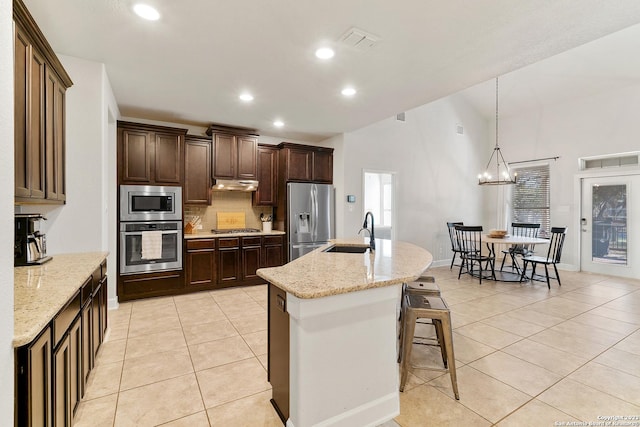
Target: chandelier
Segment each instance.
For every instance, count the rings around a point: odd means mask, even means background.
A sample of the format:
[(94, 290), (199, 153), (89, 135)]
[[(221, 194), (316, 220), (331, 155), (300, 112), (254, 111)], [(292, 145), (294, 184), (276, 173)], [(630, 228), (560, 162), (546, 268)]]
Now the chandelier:
[(478, 181), (479, 185), (497, 185), (514, 184), (516, 183), (517, 173), (512, 174), (507, 162), (505, 161), (500, 149), (498, 142), (498, 79), (496, 76), (496, 95), (495, 140), (496, 138), (495, 146), (483, 173), (478, 175)]

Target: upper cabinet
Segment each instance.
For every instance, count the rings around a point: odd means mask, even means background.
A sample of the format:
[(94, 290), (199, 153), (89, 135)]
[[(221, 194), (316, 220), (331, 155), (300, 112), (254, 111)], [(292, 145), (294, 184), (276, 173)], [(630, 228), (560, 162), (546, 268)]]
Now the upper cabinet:
[(279, 150), (276, 146), (264, 145), (258, 145), (258, 179), (259, 185), (257, 191), (253, 193), (253, 204), (257, 206), (273, 206), (277, 205), (277, 201), (278, 185), (277, 181), (278, 177), (278, 156)]
[(212, 136), (212, 177), (215, 179), (230, 179), (253, 180), (257, 180), (257, 136), (253, 130), (212, 125), (207, 130), (207, 135)]
[(13, 5), (14, 33), (14, 115), (15, 135), (14, 139), (15, 155), (15, 202), (20, 203), (64, 203), (66, 199), (65, 182), (65, 97), (66, 89), (72, 85), (72, 81), (21, 0), (14, 0)]
[(155, 185), (183, 185), (183, 149), (186, 129), (175, 128), (128, 122), (118, 121), (118, 175), (120, 184)]
[(209, 205), (211, 202), (211, 140), (207, 138), (195, 136), (187, 135), (185, 141), (185, 174), (183, 198), (184, 204), (197, 205)]
[(280, 150), (279, 163), (279, 170), (285, 182), (303, 182), (332, 183), (333, 179), (333, 149), (329, 148), (287, 143), (285, 142), (278, 145)]

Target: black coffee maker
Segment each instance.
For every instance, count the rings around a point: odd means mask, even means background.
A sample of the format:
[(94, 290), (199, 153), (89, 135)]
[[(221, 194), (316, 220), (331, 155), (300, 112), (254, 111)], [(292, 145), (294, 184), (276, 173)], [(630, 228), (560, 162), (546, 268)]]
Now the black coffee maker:
[(40, 214), (15, 214), (15, 232), (14, 255), (14, 266), (38, 265), (46, 262), (52, 259), (51, 257), (46, 255), (46, 236), (40, 232), (40, 226), (41, 220), (47, 220)]

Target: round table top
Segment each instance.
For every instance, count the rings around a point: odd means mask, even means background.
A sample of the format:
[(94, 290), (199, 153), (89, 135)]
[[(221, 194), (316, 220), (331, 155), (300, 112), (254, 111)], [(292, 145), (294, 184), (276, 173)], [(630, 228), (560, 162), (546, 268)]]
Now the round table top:
[(548, 244), (550, 240), (539, 238), (534, 237), (516, 236), (508, 235), (504, 237), (500, 238), (496, 237), (491, 237), (486, 234), (481, 238), (485, 243), (500, 244)]

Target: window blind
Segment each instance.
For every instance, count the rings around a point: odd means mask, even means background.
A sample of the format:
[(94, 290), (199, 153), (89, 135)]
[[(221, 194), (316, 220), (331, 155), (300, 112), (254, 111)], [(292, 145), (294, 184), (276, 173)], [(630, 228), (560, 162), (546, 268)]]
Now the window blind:
[(541, 223), (539, 237), (550, 237), (550, 170), (549, 165), (541, 165), (515, 169), (517, 173), (517, 182), (512, 188), (512, 213), (511, 211), (512, 222), (531, 223)]

